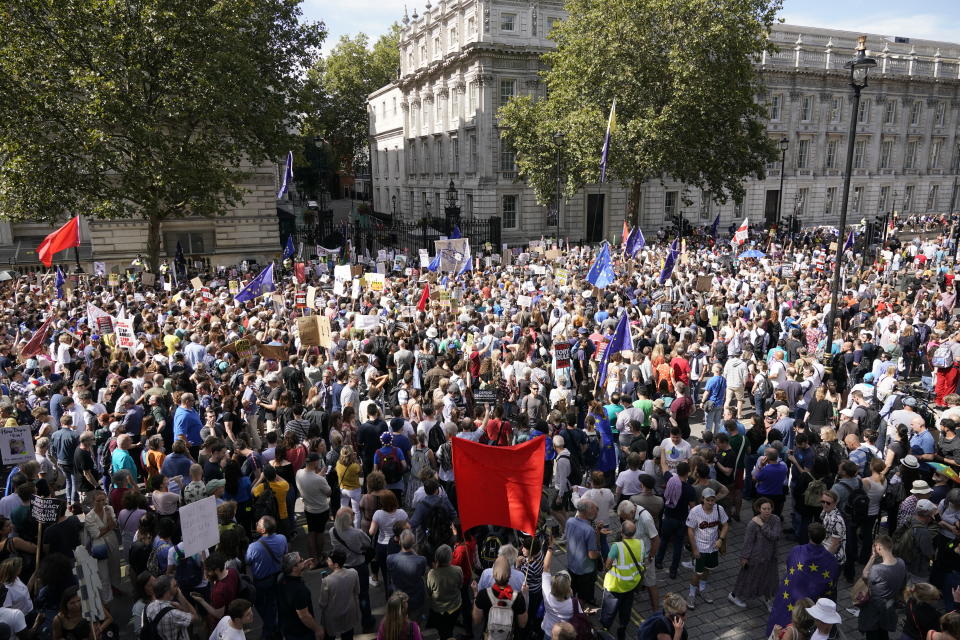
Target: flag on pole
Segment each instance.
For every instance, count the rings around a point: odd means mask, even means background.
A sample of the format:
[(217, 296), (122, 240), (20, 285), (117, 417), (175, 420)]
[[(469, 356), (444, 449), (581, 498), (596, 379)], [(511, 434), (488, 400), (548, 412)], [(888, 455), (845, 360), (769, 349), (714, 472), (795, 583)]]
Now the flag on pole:
[(293, 156), (292, 151), (288, 151), (285, 168), (280, 187), (277, 194), (277, 200), (279, 200), (287, 193), (289, 186), (293, 179)]
[(462, 238), (461, 230), (460, 229), (458, 225), (454, 225), (453, 229), (450, 236), (450, 239), (458, 239)]
[(41, 326), (33, 335), (29, 341), (21, 348), (19, 355), (21, 359), (26, 360), (41, 352), (43, 343), (45, 340), (50, 327), (51, 322), (55, 316), (51, 313)]
[(843, 247), (842, 254), (849, 250), (853, 248), (854, 242), (854, 231), (852, 228), (849, 233), (845, 243)]
[(609, 118), (602, 150), (600, 167), (601, 169), (600, 184), (605, 182), (606, 173), (610, 149), (611, 137), (616, 127), (616, 97), (612, 102)]
[(63, 299), (63, 287), (65, 280), (64, 275), (59, 265), (56, 269), (55, 283), (56, 293), (56, 297), (59, 299)]
[(675, 266), (676, 259), (679, 252), (678, 241), (675, 239), (671, 245), (668, 255), (664, 263), (664, 266), (658, 278), (658, 282), (662, 285), (669, 279)]
[(593, 285), (599, 288), (604, 288), (613, 282), (615, 278), (608, 244), (604, 242), (593, 263), (587, 275), (587, 280)]
[(40, 260), (46, 267), (51, 267), (54, 254), (69, 248), (80, 246), (80, 235), (79, 216), (75, 216), (55, 231), (45, 237), (36, 250)]
[(619, 319), (615, 332), (603, 354), (598, 371), (598, 386), (602, 387), (606, 380), (607, 369), (610, 357), (614, 354), (624, 351), (633, 351), (633, 346), (632, 337), (629, 324), (628, 316), (625, 312)]
[(439, 270), (441, 265), (441, 255), (439, 251), (430, 263), (427, 268), (430, 272), (435, 272)]
[(748, 240), (749, 232), (749, 227), (748, 218), (745, 218), (743, 222), (740, 226), (735, 232), (733, 240), (734, 244), (743, 245)]
[(645, 239), (640, 228), (636, 227), (631, 232), (625, 243), (625, 250), (628, 257), (634, 257), (645, 245)]
[(624, 220), (622, 229), (621, 246), (625, 245), (630, 235), (630, 229), (628, 225), (626, 220)]
[(295, 256), (296, 251), (293, 238), (293, 234), (288, 234), (287, 240), (282, 256), (283, 259), (291, 259)]
[(715, 241), (718, 236), (718, 228), (720, 220), (720, 214), (718, 213), (713, 222), (711, 226), (711, 236)]
[(426, 310), (428, 304), (430, 299), (429, 283), (425, 283), (421, 296), (416, 306), (417, 310), (422, 312)]
[(467, 273), (473, 271), (473, 258), (469, 255), (465, 255), (462, 267), (458, 270), (457, 275), (463, 275)]
[(267, 292), (271, 292), (275, 290), (273, 270), (274, 266), (272, 262), (233, 298), (238, 302), (243, 302), (257, 298)]

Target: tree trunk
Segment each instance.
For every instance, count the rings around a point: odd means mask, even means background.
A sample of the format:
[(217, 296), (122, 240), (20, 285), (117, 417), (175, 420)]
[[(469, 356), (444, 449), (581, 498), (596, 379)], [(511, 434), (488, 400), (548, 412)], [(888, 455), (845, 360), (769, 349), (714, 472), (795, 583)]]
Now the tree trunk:
[(144, 215), (148, 223), (147, 248), (147, 261), (150, 271), (154, 274), (159, 274), (160, 256), (162, 247), (161, 228), (162, 216), (157, 212), (151, 212)]
[(634, 227), (638, 226), (640, 218), (639, 213), (642, 182), (638, 180), (633, 182), (630, 188), (628, 199), (626, 205), (625, 218), (630, 225)]

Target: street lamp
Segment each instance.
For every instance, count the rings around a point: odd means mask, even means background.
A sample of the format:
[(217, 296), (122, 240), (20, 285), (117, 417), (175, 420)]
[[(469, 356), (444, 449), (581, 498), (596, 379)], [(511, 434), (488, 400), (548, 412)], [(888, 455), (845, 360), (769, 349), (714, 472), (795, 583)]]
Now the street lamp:
[(394, 194), (391, 198), (392, 205), (393, 217), (396, 218), (397, 210), (397, 198)]
[(451, 233), (455, 226), (458, 226), (460, 221), (460, 208), (458, 205), (458, 196), (456, 187), (454, 182), (451, 178), (446, 194), (446, 204), (445, 211), (447, 232)]
[(832, 346), (837, 315), (838, 299), (841, 275), (844, 239), (843, 235), (845, 230), (856, 134), (861, 91), (867, 86), (868, 70), (877, 66), (876, 60), (866, 56), (865, 35), (860, 35), (858, 41), (856, 57), (847, 62), (844, 66), (850, 73), (850, 85), (853, 90), (852, 114), (850, 121), (840, 217), (838, 231), (833, 279), (831, 287), (831, 297), (830, 312), (827, 318), (827, 338), (823, 364), (829, 369), (832, 363)]
[(785, 155), (789, 145), (789, 139), (786, 137), (782, 137), (778, 143), (778, 147), (781, 152), (780, 183), (779, 187), (776, 220), (776, 227), (779, 232), (780, 222), (781, 224), (781, 212), (783, 196), (783, 189), (785, 165)]
[(556, 188), (554, 208), (552, 212), (548, 215), (547, 226), (554, 226), (559, 227), (560, 212), (562, 196), (561, 161), (561, 152), (562, 146), (565, 136), (564, 132), (555, 132), (553, 136), (556, 152)]

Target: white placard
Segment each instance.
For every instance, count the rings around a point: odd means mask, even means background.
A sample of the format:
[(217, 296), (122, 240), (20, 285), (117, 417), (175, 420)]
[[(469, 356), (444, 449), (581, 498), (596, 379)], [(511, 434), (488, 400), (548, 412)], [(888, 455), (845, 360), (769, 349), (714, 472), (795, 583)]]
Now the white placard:
[(518, 305), (522, 307), (530, 307), (532, 304), (532, 297), (525, 295), (519, 295), (517, 298)]
[(102, 277), (106, 275), (106, 267), (104, 262), (94, 262), (94, 272), (96, 276)]
[(0, 428), (0, 456), (4, 465), (11, 465), (24, 463), (35, 459), (35, 454), (33, 438), (29, 426), (17, 426)]
[(317, 289), (312, 286), (307, 286), (306, 306), (310, 308), (315, 308), (316, 297)]
[(217, 512), (216, 496), (210, 496), (180, 507), (179, 512), (184, 554), (188, 556), (195, 555), (218, 544), (220, 540)]
[(124, 319), (116, 318), (115, 321), (114, 330), (116, 337), (116, 341), (117, 347), (131, 350), (135, 349), (137, 344), (133, 324), (133, 318)]
[(376, 328), (378, 324), (379, 320), (378, 316), (372, 315), (359, 315), (355, 317), (355, 328), (362, 330), (367, 330)]

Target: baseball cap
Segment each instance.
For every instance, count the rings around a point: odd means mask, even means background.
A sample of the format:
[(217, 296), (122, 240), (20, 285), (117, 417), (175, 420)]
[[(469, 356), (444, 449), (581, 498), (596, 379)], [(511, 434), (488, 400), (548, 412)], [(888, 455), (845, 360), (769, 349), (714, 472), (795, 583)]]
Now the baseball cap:
[(916, 399), (910, 396), (908, 396), (903, 399), (903, 404), (906, 406), (912, 407), (916, 407), (917, 403)]
[(931, 501), (926, 499), (922, 499), (917, 502), (916, 509), (917, 512), (930, 513), (937, 510), (936, 505)]
[(716, 498), (716, 493), (713, 488), (708, 487), (702, 490), (702, 499), (712, 498)]

